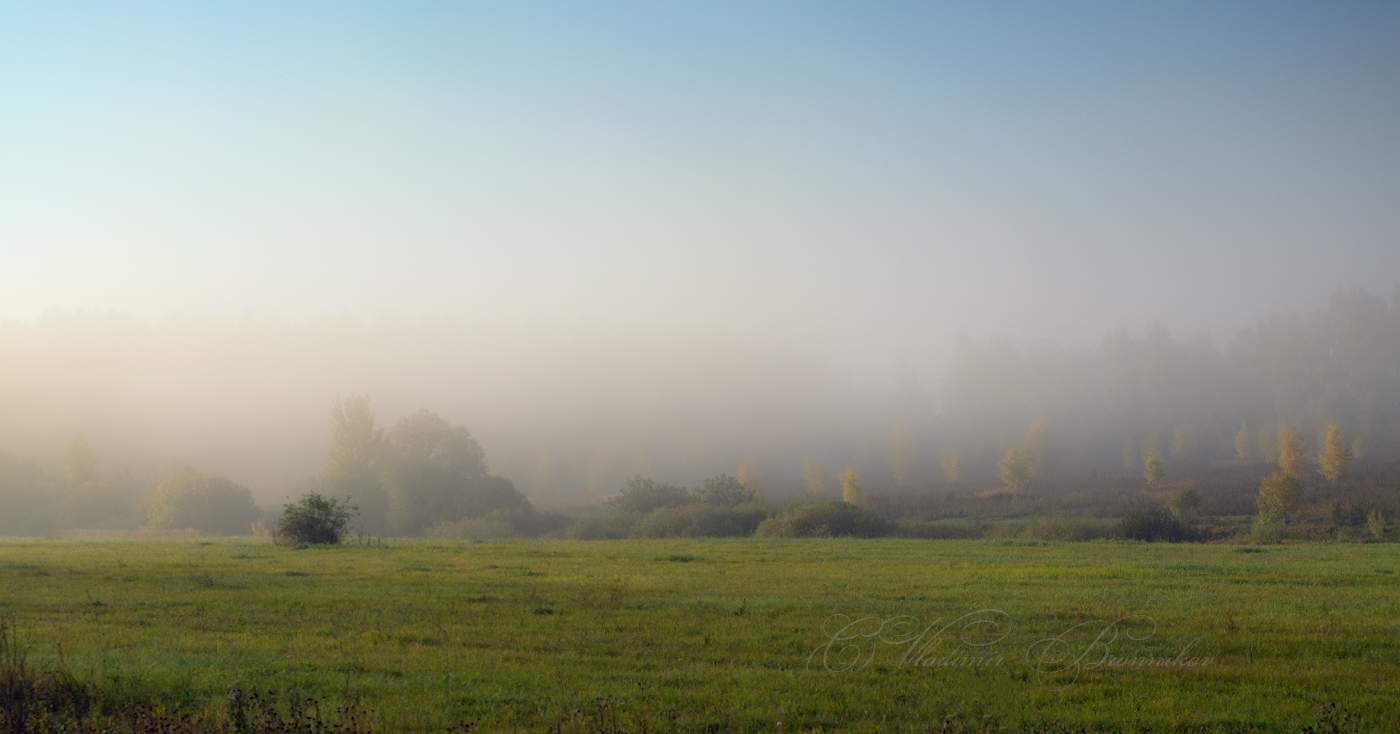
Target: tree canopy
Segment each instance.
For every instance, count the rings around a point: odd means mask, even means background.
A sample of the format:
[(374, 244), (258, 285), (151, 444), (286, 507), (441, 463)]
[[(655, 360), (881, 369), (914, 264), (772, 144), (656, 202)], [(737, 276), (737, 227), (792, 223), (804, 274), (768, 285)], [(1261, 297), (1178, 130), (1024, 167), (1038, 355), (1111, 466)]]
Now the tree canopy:
[(148, 506), (149, 527), (162, 530), (193, 529), (204, 534), (247, 535), (258, 515), (251, 491), (245, 486), (225, 477), (187, 472), (180, 472), (169, 477), (156, 486)]

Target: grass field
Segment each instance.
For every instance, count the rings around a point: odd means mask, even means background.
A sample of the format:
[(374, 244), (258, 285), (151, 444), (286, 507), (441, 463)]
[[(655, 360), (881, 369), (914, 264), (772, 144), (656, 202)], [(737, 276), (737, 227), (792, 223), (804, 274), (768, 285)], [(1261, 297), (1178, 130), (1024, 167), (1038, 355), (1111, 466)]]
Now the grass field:
[[(825, 540), (508, 541), (452, 543), (393, 541), (378, 547), (285, 548), (249, 539), (146, 541), (0, 540), (0, 613), (17, 628), (31, 666), (64, 667), (114, 694), (154, 700), (169, 708), (225, 710), (230, 687), (358, 702), (383, 731), (442, 729), (465, 720), (481, 730), (832, 731), (1024, 730), (1034, 728), (1142, 731), (1297, 731), (1310, 726), (1355, 726), (1357, 731), (1400, 731), (1400, 544), (1285, 545), (1252, 550), (1236, 546), (1001, 541)], [(979, 611), (1002, 627), (967, 626), (964, 637), (985, 647), (957, 647), (958, 617)], [(860, 636), (903, 614), (919, 621)], [(1069, 658), (1027, 656), (1048, 648)]]

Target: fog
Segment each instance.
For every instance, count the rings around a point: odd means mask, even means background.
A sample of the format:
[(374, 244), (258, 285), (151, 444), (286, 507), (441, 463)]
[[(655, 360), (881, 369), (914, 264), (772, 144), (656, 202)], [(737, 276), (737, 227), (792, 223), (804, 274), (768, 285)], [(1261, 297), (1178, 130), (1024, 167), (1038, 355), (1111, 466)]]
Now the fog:
[(486, 327), (447, 321), (387, 322), (368, 325), (348, 319), (295, 324), (272, 320), (170, 319), (157, 324), (116, 314), (52, 314), (33, 323), (1, 325), (0, 447), (59, 471), (61, 449), (73, 435), (85, 435), (106, 471), (160, 472), (173, 462), (235, 477), (266, 502), (300, 494), (323, 465), (329, 446), (333, 398), (368, 394), (382, 426), (423, 407), (469, 428), (486, 451), (488, 466), (545, 506), (581, 504), (615, 492), (625, 478), (640, 473), (688, 484), (724, 472), (734, 475), (741, 465), (780, 494), (799, 488), (803, 461), (817, 457), (833, 472), (852, 461), (886, 472), (891, 428), (927, 433), (934, 408), (928, 387), (891, 381), (882, 389), (857, 387), (815, 355), (792, 346), (758, 345), (712, 333), (659, 332), (584, 323), (558, 327)]
[(775, 502), (801, 493), (811, 476), (856, 470), (873, 491), (911, 491), (941, 480), (944, 456), (958, 453), (968, 478), (996, 479), (996, 457), (1038, 423), (1067, 474), (1124, 466), (1149, 448), (1186, 467), (1229, 459), (1233, 433), (1296, 424), (1313, 442), (1329, 418), (1377, 460), (1394, 452), (1391, 292), (1400, 276), (1400, 11), (1383, 4), (1121, 7), (709, 4), (693, 8), (435, 3), (106, 7), (0, 6), (0, 252), (0, 446), (12, 485), (79, 487), (63, 456), (87, 445), (103, 482), (135, 498), (182, 467), (244, 483), (263, 504), (297, 496), (327, 467), (333, 400), (368, 395), (380, 428), (425, 409), (473, 433), (493, 474), (505, 477), (542, 509), (594, 506), (634, 474), (687, 485), (740, 472)]
[(1328, 421), (1338, 421), (1358, 456), (1382, 461), (1400, 456), (1400, 312), (1395, 303), (1360, 291), (1345, 291), (1310, 313), (1265, 317), (1221, 346), (1202, 335), (1177, 337), (1161, 326), (1108, 333), (1096, 348), (1072, 348), (1048, 340), (1022, 345), (1006, 337), (961, 342), (939, 385), (923, 384), (911, 369), (878, 385), (860, 385), (808, 349), (774, 343), (756, 344), (720, 334), (652, 331), (601, 324), (484, 326), (444, 320), (364, 323), (348, 318), (295, 323), (276, 320), (170, 319), (157, 323), (119, 314), (71, 313), (0, 325), (0, 448), (63, 478), (65, 445), (79, 435), (93, 448), (98, 472), (141, 492), (178, 467), (231, 477), (268, 504), (299, 496), (326, 464), (330, 443), (334, 399), (367, 395), (381, 427), (424, 408), (472, 431), (492, 473), (508, 478), (538, 507), (572, 509), (596, 506), (636, 474), (692, 487), (717, 474), (740, 475), (775, 502), (803, 495), (813, 461), (831, 478), (845, 467), (855, 468), (874, 492), (899, 492), (942, 486), (941, 457), (959, 453), (967, 479), (995, 477), (997, 459), (1039, 421), (1054, 448), (1056, 472), (1066, 476), (1123, 468), (1125, 442), (1136, 455), (1153, 449), (1185, 469), (1236, 457), (1236, 432), (1247, 425), (1264, 455), (1283, 424), (1299, 426), (1315, 448)]

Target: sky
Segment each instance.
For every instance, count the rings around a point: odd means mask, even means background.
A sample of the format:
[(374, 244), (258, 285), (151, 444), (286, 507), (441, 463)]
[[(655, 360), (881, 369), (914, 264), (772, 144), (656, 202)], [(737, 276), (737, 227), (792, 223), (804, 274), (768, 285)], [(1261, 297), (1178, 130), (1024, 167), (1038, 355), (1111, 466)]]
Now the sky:
[(1308, 311), (1338, 289), (1360, 287), (1389, 298), (1400, 278), (1400, 7), (1392, 3), (430, 3), (400, 2), (80, 3), (19, 1), (0, 5), (0, 319), (31, 321), (52, 310), (108, 310), (156, 320), (177, 316), (386, 319), (447, 317), (488, 324), (585, 325), (711, 333), (814, 350), (839, 367), (875, 379), (909, 369), (936, 376), (960, 336), (1094, 344), (1106, 331), (1155, 323), (1222, 341), (1269, 311)]

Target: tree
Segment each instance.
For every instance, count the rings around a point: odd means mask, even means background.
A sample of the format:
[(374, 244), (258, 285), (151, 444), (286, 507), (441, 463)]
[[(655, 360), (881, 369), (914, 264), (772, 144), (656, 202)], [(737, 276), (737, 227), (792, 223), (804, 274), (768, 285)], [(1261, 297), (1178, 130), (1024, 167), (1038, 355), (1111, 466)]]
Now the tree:
[(1058, 459), (1053, 440), (1050, 430), (1044, 420), (1037, 419), (1030, 426), (1022, 441), (1023, 451), (1032, 476), (1042, 477), (1051, 472), (1055, 467)]
[(942, 467), (945, 479), (948, 483), (956, 485), (960, 481), (961, 473), (961, 462), (958, 454), (954, 452), (949, 452), (942, 457)]
[(1193, 486), (1189, 485), (1177, 490), (1168, 502), (1167, 506), (1176, 518), (1191, 522), (1195, 520), (1202, 501), (1201, 493)]
[(1258, 513), (1251, 532), (1259, 542), (1277, 543), (1281, 541), (1288, 513), (1295, 507), (1299, 499), (1301, 486), (1296, 476), (1285, 471), (1279, 471), (1261, 482), (1259, 495), (1256, 501)]
[(1123, 444), (1121, 459), (1123, 468), (1130, 471), (1138, 468), (1138, 455), (1130, 438), (1125, 438)]
[(1256, 444), (1260, 456), (1268, 463), (1276, 463), (1278, 459), (1279, 431), (1277, 424), (1265, 424), (1257, 433), (1257, 440)]
[(802, 475), (806, 483), (806, 491), (813, 496), (823, 496), (827, 491), (827, 472), (815, 459), (809, 458), (804, 465)]
[(752, 461), (746, 460), (740, 464), (736, 472), (736, 480), (754, 493), (755, 498), (761, 492), (762, 488)]
[(353, 498), (359, 507), (363, 531), (373, 534), (388, 533), (389, 499), (384, 483), (386, 442), (383, 429), (376, 427), (369, 396), (352, 395), (344, 399), (336, 398), (332, 404), (332, 446), (325, 469), (313, 484), (313, 492), (328, 496), (345, 496)]
[(1377, 540), (1384, 540), (1385, 519), (1381, 510), (1377, 509), (1373, 509), (1367, 516), (1367, 525), (1368, 529)]
[(1286, 472), (1296, 477), (1306, 476), (1309, 466), (1306, 443), (1303, 437), (1291, 424), (1287, 424), (1281, 432), (1278, 441), (1278, 464)]
[(388, 518), (390, 531), (402, 535), (415, 535), (436, 524), (481, 516), (498, 509), (533, 512), (533, 507), (508, 479), (487, 475), (483, 451), (464, 426), (453, 425), (435, 413), (425, 409), (400, 420), (387, 435), (385, 472), (389, 509)]
[(1031, 469), (1030, 464), (1025, 454), (1021, 449), (1014, 447), (1009, 449), (1004, 457), (999, 463), (1000, 474), (1003, 482), (1014, 491), (1018, 491), (1028, 483), (1031, 477)]
[(1337, 424), (1333, 421), (1329, 421), (1323, 450), (1319, 455), (1319, 471), (1328, 481), (1335, 482), (1343, 480), (1349, 475), (1351, 460), (1351, 452), (1342, 438)]
[(359, 511), (356, 506), (349, 504), (349, 498), (343, 501), (333, 498), (326, 498), (316, 493), (306, 493), (297, 502), (284, 505), (284, 517), (278, 521), (274, 535), (278, 543), (291, 544), (338, 544), (344, 539), (350, 519)]
[(1254, 439), (1251, 435), (1246, 423), (1242, 423), (1240, 430), (1236, 434), (1234, 440), (1234, 446), (1238, 458), (1243, 460), (1250, 461), (1256, 457), (1256, 449), (1254, 443)]
[(1172, 458), (1179, 462), (1185, 462), (1194, 457), (1197, 449), (1197, 439), (1195, 431), (1191, 426), (1183, 424), (1178, 426), (1174, 432), (1172, 444)]
[(848, 465), (839, 477), (842, 485), (842, 502), (859, 507), (863, 507), (868, 503), (868, 499), (854, 468)]
[(906, 421), (900, 419), (892, 426), (889, 437), (889, 444), (896, 485), (901, 486), (906, 486), (910, 483), (912, 476), (910, 453), (910, 445), (911, 441)]
[(1301, 486), (1297, 477), (1289, 472), (1280, 471), (1265, 479), (1261, 483), (1257, 504), (1261, 513), (1267, 513), (1285, 519), (1291, 511), (1295, 508), (1299, 500), (1301, 492)]
[(79, 488), (86, 484), (96, 483), (99, 479), (95, 454), (85, 437), (81, 435), (75, 435), (66, 443), (64, 453), (64, 463), (67, 474), (70, 488)]
[(1151, 449), (1146, 454), (1143, 461), (1144, 473), (1144, 477), (1149, 484), (1155, 483), (1166, 476), (1161, 457), (1159, 453), (1155, 449)]
[(628, 481), (618, 496), (608, 499), (605, 504), (615, 512), (626, 512), (646, 514), (660, 508), (679, 506), (691, 503), (694, 499), (686, 488), (670, 484), (658, 483), (649, 477), (637, 475)]
[(705, 479), (702, 487), (695, 492), (696, 497), (703, 503), (724, 507), (731, 507), (755, 501), (757, 493), (751, 488), (747, 487), (736, 478), (723, 473), (719, 476)]
[(258, 515), (251, 491), (246, 487), (227, 478), (188, 472), (181, 472), (167, 478), (155, 488), (148, 505), (148, 526), (158, 530), (193, 529), (204, 534), (244, 535), (249, 533), (253, 522)]

